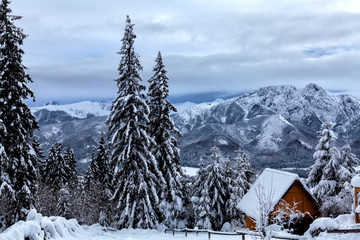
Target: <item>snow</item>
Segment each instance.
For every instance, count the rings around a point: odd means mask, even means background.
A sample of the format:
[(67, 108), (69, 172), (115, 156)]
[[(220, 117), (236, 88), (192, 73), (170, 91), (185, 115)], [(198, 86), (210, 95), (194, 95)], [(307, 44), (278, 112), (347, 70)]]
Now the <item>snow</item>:
[(43, 109), (46, 109), (50, 111), (63, 111), (70, 115), (70, 116), (82, 119), (84, 119), (88, 117), (88, 115), (99, 116), (108, 116), (110, 112), (109, 108), (110, 110), (111, 103), (98, 102), (86, 101), (81, 101), (83, 102), (71, 103), (73, 104), (57, 105), (47, 105), (39, 107), (34, 107), (30, 109), (33, 113)]
[(360, 206), (357, 206), (355, 210), (355, 213), (360, 213)]
[[(118, 230), (111, 228), (103, 227), (98, 224), (89, 226), (77, 224), (77, 221), (73, 219), (68, 220), (60, 217), (44, 217), (35, 210), (31, 210), (27, 217), (26, 221), (20, 221), (15, 224), (0, 234), (0, 240), (16, 240), (25, 239), (38, 240), (45, 239), (72, 240), (82, 239), (101, 240), (208, 240), (208, 235), (206, 232), (194, 233), (188, 233), (186, 238), (185, 233), (177, 232), (173, 236), (171, 231), (166, 232), (162, 231), (145, 229), (126, 229)], [(352, 240), (359, 239), (359, 235), (355, 233), (353, 234), (330, 234), (325, 232), (325, 230), (336, 229), (345, 229), (356, 228), (354, 214), (345, 214), (334, 219), (328, 218), (322, 218), (316, 219), (310, 227), (310, 230), (304, 235), (303, 239), (326, 240), (330, 239), (347, 240)], [(242, 238), (237, 235), (233, 236), (229, 235), (211, 235), (211, 240), (236, 240)], [(279, 236), (298, 239), (298, 237), (279, 230), (281, 230), (272, 226), (272, 236)], [(245, 240), (254, 240), (254, 236), (246, 235)], [(316, 237), (311, 237), (311, 233), (320, 234)]]
[(351, 185), (354, 187), (360, 187), (360, 176), (358, 175), (357, 175), (353, 177), (351, 181)]
[(272, 115), (263, 123), (261, 132), (257, 137), (257, 138), (259, 142), (257, 146), (257, 147), (261, 149), (276, 150), (279, 148), (278, 143), (282, 141), (281, 140), (283, 133), (283, 129), (288, 126), (292, 126), (285, 118), (280, 115)]
[(177, 109), (178, 114), (179, 113), (184, 111), (190, 108), (195, 106), (196, 104), (197, 103), (189, 102), (183, 102), (185, 103), (174, 104)]
[(332, 230), (339, 229), (339, 225), (338, 224), (334, 219), (330, 218), (317, 218), (319, 219), (315, 219), (308, 230), (305, 234), (306, 235), (310, 235), (315, 236), (322, 232), (326, 231), (327, 230)]
[(228, 141), (227, 141), (223, 139), (219, 139), (218, 141), (219, 145), (229, 145)]
[(198, 172), (199, 168), (189, 167), (182, 167), (183, 170), (186, 175), (191, 176), (196, 176), (197, 174), (197, 170)]
[(29, 213), (25, 222), (21, 220), (10, 227), (0, 234), (0, 240), (13, 240), (24, 239), (39, 240), (44, 239), (44, 235), (48, 239), (75, 239), (81, 228), (75, 219), (66, 220), (65, 218), (59, 217), (43, 217), (41, 214), (37, 213), (35, 209), (32, 209)]
[[(297, 174), (266, 168), (251, 187), (250, 189), (244, 196), (240, 202), (237, 207), (243, 212), (250, 217), (256, 220), (259, 218), (259, 211), (260, 207), (258, 194), (266, 195), (264, 198), (269, 200), (270, 208), (270, 212), (280, 200), (295, 181), (295, 180), (299, 180), (302, 184), (298, 175)], [(303, 184), (306, 190), (305, 185)]]

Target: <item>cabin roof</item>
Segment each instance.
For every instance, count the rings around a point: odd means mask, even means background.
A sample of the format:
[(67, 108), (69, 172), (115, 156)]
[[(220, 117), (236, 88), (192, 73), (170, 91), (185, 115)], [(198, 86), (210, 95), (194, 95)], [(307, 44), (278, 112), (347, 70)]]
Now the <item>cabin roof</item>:
[[(237, 206), (244, 213), (255, 220), (257, 220), (259, 216), (259, 211), (261, 203), (261, 199), (265, 199), (266, 204), (269, 204), (269, 211), (271, 212), (284, 195), (297, 179), (303, 186), (306, 191), (312, 196), (309, 189), (306, 186), (301, 180), (297, 174), (266, 168), (261, 174), (245, 195)], [(258, 196), (261, 195), (261, 198)]]

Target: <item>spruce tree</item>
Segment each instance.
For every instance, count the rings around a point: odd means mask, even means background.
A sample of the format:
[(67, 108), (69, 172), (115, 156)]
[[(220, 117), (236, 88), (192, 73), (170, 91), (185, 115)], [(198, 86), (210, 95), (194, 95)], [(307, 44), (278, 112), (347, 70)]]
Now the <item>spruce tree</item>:
[[(13, 185), (11, 181), (7, 172), (9, 161), (4, 148), (0, 143), (0, 216), (8, 216), (13, 213), (9, 207), (9, 205), (15, 198), (15, 192), (13, 188)], [(6, 223), (6, 219), (4, 219), (5, 223), (0, 223), (0, 232), (5, 229), (8, 224)], [(0, 135), (3, 136), (5, 129), (4, 125), (0, 122)]]
[(201, 157), (200, 156), (199, 165), (199, 169), (197, 172), (196, 179), (193, 185), (193, 189), (192, 198), (194, 214), (195, 225), (197, 228), (204, 229), (210, 229), (212, 228), (211, 224), (210, 215), (211, 208), (210, 210), (210, 199), (205, 188), (205, 182), (207, 177), (207, 173), (204, 166), (203, 158)]
[(98, 222), (101, 224), (108, 225), (110, 221), (108, 216), (110, 207), (109, 198), (112, 196), (110, 170), (108, 163), (108, 153), (104, 135), (102, 131), (97, 149), (93, 148), (92, 160), (90, 164), (86, 173), (86, 181), (87, 201), (90, 206), (91, 204), (91, 210), (88, 214), (88, 219), (87, 224), (93, 224)]
[(314, 195), (318, 200), (321, 206), (320, 209), (323, 216), (335, 216), (342, 213), (342, 209), (339, 209), (338, 204), (338, 200), (345, 185), (349, 185), (351, 173), (345, 167), (340, 164), (340, 154), (335, 145), (336, 136), (332, 129), (333, 124), (326, 122), (322, 126), (319, 142), (316, 147), (316, 151), (314, 154), (315, 163), (309, 168), (311, 169), (307, 180), (311, 187), (313, 187), (312, 191)]
[(168, 85), (168, 79), (162, 57), (161, 53), (159, 51), (156, 60), (155, 59), (156, 64), (153, 70), (154, 74), (149, 81), (150, 82), (148, 93), (149, 98), (147, 101), (150, 111), (149, 118), (149, 127), (150, 135), (154, 138), (155, 142), (152, 151), (158, 163), (159, 168), (167, 184), (160, 186), (161, 207), (165, 217), (164, 224), (168, 227), (172, 229), (180, 227), (186, 227), (183, 225), (178, 225), (179, 221), (183, 223), (185, 215), (183, 206), (186, 201), (182, 184), (180, 180), (183, 175), (180, 163), (180, 151), (178, 147), (178, 142), (174, 135), (181, 136), (180, 132), (176, 127), (170, 116), (171, 112), (177, 112), (176, 108), (172, 105), (168, 99), (169, 94)]
[(314, 160), (315, 160), (314, 164), (310, 167), (310, 171), (307, 179), (307, 183), (312, 187), (318, 185), (322, 178), (323, 174), (323, 170), (327, 164), (334, 155), (338, 155), (338, 151), (334, 145), (336, 137), (332, 129), (333, 124), (328, 122), (322, 123), (322, 130), (320, 131), (319, 142), (316, 147), (316, 150), (313, 156)]
[(67, 164), (64, 158), (62, 151), (63, 151), (63, 147), (61, 143), (57, 142), (58, 143), (53, 144), (49, 151), (48, 157), (47, 158), (45, 174), (45, 182), (49, 185), (50, 185), (53, 190), (57, 192), (64, 186), (68, 183), (69, 178), (71, 175), (71, 170)]
[(226, 220), (226, 211), (225, 204), (229, 197), (228, 188), (227, 184), (224, 170), (220, 163), (219, 150), (217, 146), (217, 140), (215, 140), (214, 145), (211, 149), (212, 153), (210, 157), (212, 161), (206, 168), (204, 171), (205, 177), (204, 182), (200, 189), (196, 190), (199, 195), (197, 196), (199, 200), (195, 215), (197, 216), (197, 221), (196, 223), (197, 227), (205, 227), (210, 220), (212, 230), (221, 230), (222, 227)]
[(355, 172), (355, 171), (354, 167), (358, 165), (359, 165), (359, 159), (352, 153), (351, 148), (349, 144), (347, 144), (341, 148), (341, 165), (343, 166), (350, 172), (351, 176), (354, 176)]
[(76, 164), (77, 164), (74, 153), (73, 149), (69, 146), (68, 146), (65, 151), (63, 155), (64, 161), (68, 171), (68, 177), (67, 182), (69, 186), (70, 191), (71, 190), (75, 188), (77, 183), (77, 175)]
[(57, 215), (68, 219), (72, 217), (70, 207), (69, 200), (70, 194), (67, 185), (65, 185), (59, 190), (58, 195), (59, 196), (57, 204)]
[(7, 155), (9, 163), (6, 170), (11, 181), (12, 187), (15, 193), (15, 197), (10, 206), (13, 212), (10, 216), (9, 222), (13, 223), (25, 217), (26, 213), (25, 209), (30, 209), (34, 204), (34, 196), (37, 188), (36, 184), (37, 176), (36, 166), (37, 158), (30, 144), (34, 129), (39, 128), (35, 118), (24, 101), (29, 97), (34, 99), (34, 94), (26, 84), (33, 82), (26, 72), (26, 68), (22, 63), (23, 50), (20, 48), (26, 36), (21, 29), (14, 25), (14, 22), (22, 17), (11, 15), (10, 0), (2, 0), (0, 7), (0, 99), (0, 117), (6, 129), (5, 135), (1, 137), (1, 142)]
[(139, 72), (143, 68), (140, 64), (138, 56), (134, 50), (134, 40), (136, 36), (133, 32), (134, 23), (133, 25), (128, 15), (127, 17), (124, 37), (122, 39), (123, 44), (119, 53), (121, 58), (118, 70), (120, 75), (116, 80), (118, 88), (118, 95), (112, 103), (110, 115), (107, 120), (109, 140), (111, 138), (111, 150), (110, 157), (111, 165), (114, 170), (114, 193), (111, 199), (115, 202), (118, 211), (116, 224), (119, 229), (124, 228), (155, 228), (160, 220), (159, 198), (155, 187), (165, 183), (160, 172), (155, 158), (152, 153), (150, 148), (153, 141), (149, 135), (147, 126), (148, 120), (149, 109), (145, 101), (145, 96), (142, 92), (146, 88), (140, 83), (142, 79)]

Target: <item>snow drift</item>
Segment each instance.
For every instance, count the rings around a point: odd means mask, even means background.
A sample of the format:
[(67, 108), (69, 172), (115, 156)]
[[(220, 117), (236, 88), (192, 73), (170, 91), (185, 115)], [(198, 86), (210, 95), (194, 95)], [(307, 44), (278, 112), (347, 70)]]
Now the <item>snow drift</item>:
[(76, 220), (72, 219), (68, 220), (62, 217), (44, 217), (33, 208), (29, 213), (27, 217), (26, 221), (20, 221), (16, 223), (0, 234), (0, 240), (11, 240), (28, 239), (32, 240), (53, 239), (64, 239), (75, 238), (80, 229), (80, 226)]

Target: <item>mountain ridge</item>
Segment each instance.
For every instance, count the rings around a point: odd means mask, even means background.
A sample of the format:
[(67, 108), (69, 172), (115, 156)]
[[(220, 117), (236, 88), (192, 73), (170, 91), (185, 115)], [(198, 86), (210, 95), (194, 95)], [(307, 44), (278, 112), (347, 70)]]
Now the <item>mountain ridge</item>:
[[(360, 123), (360, 100), (350, 95), (342, 94), (332, 96), (318, 85), (309, 83), (304, 89), (298, 89), (291, 85), (271, 86), (261, 88), (234, 98), (206, 103), (198, 104), (183, 111), (172, 115), (174, 122), (184, 136), (179, 139), (181, 153), (182, 165), (196, 167), (201, 155), (206, 159), (209, 155), (214, 138), (218, 138), (220, 150), (224, 156), (234, 157), (239, 145), (250, 155), (252, 166), (256, 168), (270, 167), (277, 168), (305, 168), (311, 165), (313, 161), (312, 156), (322, 121), (331, 121), (335, 123), (334, 129), (339, 138), (337, 142), (339, 146), (349, 142), (357, 155), (360, 144), (358, 127)], [(80, 104), (63, 107), (47, 107), (32, 109), (39, 122), (41, 128), (38, 134), (41, 143), (49, 147), (56, 138), (65, 143), (77, 146), (78, 150), (73, 147), (77, 158), (85, 162), (91, 155), (91, 148), (96, 144), (101, 131), (106, 131), (105, 119), (111, 103), (104, 104), (87, 102), (87, 104)], [(86, 105), (85, 110), (80, 108)], [(54, 132), (54, 128), (59, 130)]]

